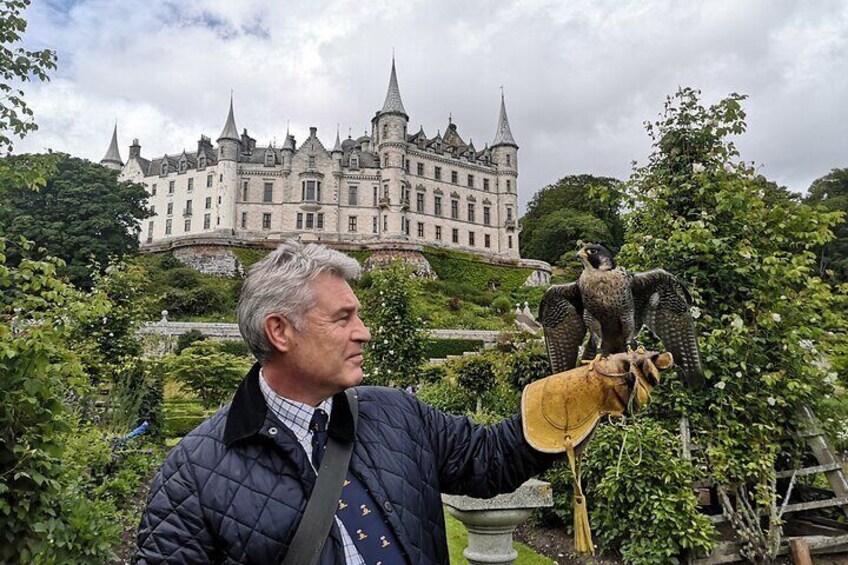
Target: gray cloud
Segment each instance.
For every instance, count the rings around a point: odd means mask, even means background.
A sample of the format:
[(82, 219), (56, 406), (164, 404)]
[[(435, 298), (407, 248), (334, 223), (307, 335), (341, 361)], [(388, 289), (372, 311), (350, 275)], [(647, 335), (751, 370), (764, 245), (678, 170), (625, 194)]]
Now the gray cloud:
[(392, 49), (396, 52), (400, 85), (413, 131), (421, 124), (429, 135), (444, 130), (451, 114), (462, 136), (480, 148), (494, 136), (501, 85), (505, 89), (512, 128), (521, 149), (521, 199), (524, 204), (536, 190), (564, 175), (587, 172), (627, 178), (633, 160), (644, 162), (651, 147), (642, 123), (659, 115), (665, 97), (680, 85), (700, 88), (707, 103), (733, 92), (748, 93), (749, 130), (738, 142), (744, 159), (757, 162), (762, 173), (796, 191), (804, 191), (812, 180), (848, 161), (848, 122), (846, 118), (848, 10), (843, 2), (737, 1), (672, 2), (560, 1), (490, 2), (306, 2), (152, 1), (143, 3), (81, 0), (74, 2), (41, 2), (29, 9), (28, 45), (57, 49), (61, 66), (50, 84), (29, 86), (29, 99), (42, 129), (17, 145), (18, 151), (52, 148), (99, 161), (105, 151), (113, 122), (117, 117), (123, 153), (133, 137), (141, 139), (144, 155), (151, 157), (192, 147), (201, 133), (217, 137), (223, 124), (230, 91), (234, 92), (237, 124), (264, 144), (283, 138), (287, 120), (300, 140), (313, 124), (324, 141), (331, 144), (337, 127), (356, 136), (367, 129), (385, 94)]

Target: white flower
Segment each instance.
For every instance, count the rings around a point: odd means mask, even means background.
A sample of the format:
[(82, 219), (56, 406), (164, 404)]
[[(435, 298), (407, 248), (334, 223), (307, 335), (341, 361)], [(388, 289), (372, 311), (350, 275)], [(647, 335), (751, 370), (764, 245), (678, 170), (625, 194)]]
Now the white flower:
[(829, 372), (824, 379), (824, 383), (830, 385), (834, 384), (836, 381), (838, 376), (836, 372)]
[(724, 381), (719, 381), (719, 382), (715, 384), (715, 388), (716, 388), (723, 391), (726, 386), (726, 382)]
[(733, 172), (734, 168), (730, 163), (725, 163), (723, 168), (727, 173)]
[(389, 355), (394, 355), (394, 350), (389, 350)]
[(731, 326), (737, 329), (741, 329), (743, 326), (743, 320), (738, 316), (734, 316), (734, 318), (732, 322), (731, 321)]
[(702, 163), (697, 162), (692, 165), (692, 169), (694, 173), (701, 173), (705, 172), (706, 168), (705, 167)]
[(737, 378), (741, 378), (742, 377), (742, 373), (741, 371), (737, 371), (735, 374), (735, 375)]
[(109, 332), (109, 337), (114, 337), (114, 336), (113, 332)]
[(766, 399), (766, 400), (769, 406), (773, 406), (776, 404), (776, 400), (774, 397), (770, 396)]
[(780, 322), (782, 318), (781, 318), (780, 314), (776, 313), (773, 313), (771, 316), (774, 322)]
[(387, 344), (389, 343), (388, 339), (384, 339), (384, 342), (382, 343)]
[(750, 252), (746, 250), (739, 253), (745, 259), (750, 259), (752, 256)]
[(801, 339), (798, 344), (801, 348), (806, 350), (811, 352), (814, 348), (814, 343), (812, 340), (806, 339)]
[(645, 241), (651, 241), (653, 238), (653, 236), (651, 235), (645, 235), (644, 237)]
[(696, 319), (700, 318), (701, 314), (701, 309), (695, 306), (690, 307), (690, 313), (692, 317), (692, 318)]

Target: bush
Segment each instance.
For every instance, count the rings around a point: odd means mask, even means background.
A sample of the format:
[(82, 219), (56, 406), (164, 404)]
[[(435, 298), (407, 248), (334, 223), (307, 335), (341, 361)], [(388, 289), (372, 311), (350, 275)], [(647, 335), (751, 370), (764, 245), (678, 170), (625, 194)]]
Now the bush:
[(108, 408), (104, 420), (109, 429), (120, 436), (127, 433), (146, 421), (149, 425), (145, 435), (154, 438), (160, 437), (164, 427), (163, 399), (164, 395), (164, 380), (157, 361), (134, 360), (123, 367), (115, 381), (109, 394)]
[(446, 377), (446, 372), (443, 366), (438, 364), (427, 364), (419, 372), (419, 382), (429, 384), (437, 383)]
[(167, 272), (167, 281), (172, 287), (188, 290), (197, 287), (201, 282), (201, 274), (193, 268), (182, 266), (184, 267), (173, 268)]
[(178, 337), (174, 353), (179, 354), (185, 349), (203, 340), (207, 339), (207, 337), (204, 333), (197, 329), (191, 329)]
[(490, 359), (482, 355), (471, 355), (448, 362), (449, 370), (456, 375), (457, 384), (472, 395), (478, 396), (482, 395), (491, 389), (495, 384), (495, 376), (493, 363)]
[(513, 303), (509, 296), (501, 294), (496, 297), (492, 302), (491, 305), (493, 309), (497, 314), (502, 315), (511, 312), (513, 307)]
[(426, 403), (442, 411), (456, 415), (464, 415), (470, 412), (474, 409), (474, 400), (468, 392), (460, 388), (448, 380), (430, 384), (422, 384), (419, 388), (416, 394), (417, 398)]
[(552, 373), (550, 362), (544, 345), (538, 342), (527, 342), (525, 346), (510, 354), (505, 359), (505, 379), (515, 390), (521, 390), (529, 383), (548, 376)]
[(219, 352), (215, 344), (210, 342), (201, 342), (182, 351), (181, 355), (170, 355), (162, 359), (162, 366), (168, 379), (185, 384), (198, 398), (203, 406), (208, 409), (219, 407), (226, 402), (233, 394), (251, 365), (249, 361), (237, 356)]
[(253, 356), (244, 340), (216, 340), (215, 343), (219, 352), (239, 357), (243, 357), (253, 359)]

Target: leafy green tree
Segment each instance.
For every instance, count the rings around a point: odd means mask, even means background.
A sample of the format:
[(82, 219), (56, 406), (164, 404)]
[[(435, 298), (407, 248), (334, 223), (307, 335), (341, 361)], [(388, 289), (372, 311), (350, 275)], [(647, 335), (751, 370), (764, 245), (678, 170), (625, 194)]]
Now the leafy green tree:
[(185, 349), (179, 354), (166, 356), (162, 361), (161, 366), (171, 380), (185, 384), (199, 399), (206, 409), (217, 408), (227, 402), (235, 392), (251, 365), (251, 361), (244, 357), (221, 352), (216, 343), (204, 339)]
[(843, 221), (833, 229), (835, 238), (818, 248), (817, 253), (819, 257), (819, 272), (821, 277), (827, 279), (831, 278), (830, 270), (834, 280), (841, 282), (848, 282), (848, 168), (834, 169), (826, 175), (814, 181), (808, 191), (806, 202), (811, 205), (819, 204), (826, 210), (843, 212)]
[(422, 322), (413, 310), (413, 296), (417, 291), (419, 283), (413, 276), (411, 268), (400, 261), (394, 261), (388, 266), (371, 272), (371, 286), (365, 292), (363, 303), (363, 318), (372, 335), (372, 340), (365, 346), (363, 367), (368, 383), (395, 386), (406, 386), (418, 383), (419, 370), (424, 360), (423, 337), (421, 329)]
[(619, 213), (621, 182), (612, 178), (589, 175), (567, 176), (537, 192), (528, 205), (528, 213), (522, 218), (521, 247), (523, 256), (546, 261), (553, 264), (558, 262), (564, 254), (572, 255), (578, 246), (578, 240), (602, 242), (615, 251), (623, 244), (624, 225)]
[[(767, 511), (775, 500), (774, 466), (794, 458), (790, 434), (801, 426), (799, 410), (803, 405), (817, 411), (822, 399), (835, 392), (822, 356), (829, 351), (845, 351), (847, 298), (820, 279), (814, 249), (831, 241), (840, 214), (818, 211), (756, 173), (754, 167), (739, 160), (739, 154), (728, 137), (745, 132), (743, 96), (733, 95), (709, 107), (701, 105), (698, 90), (682, 89), (668, 99), (659, 121), (647, 127), (655, 148), (646, 165), (635, 170), (629, 186), (631, 199), (626, 242), (619, 256), (620, 263), (636, 271), (661, 266), (681, 278), (692, 290), (696, 304), (694, 310), (708, 387), (693, 391), (671, 376), (656, 389), (647, 413), (673, 430), (683, 415), (690, 418), (694, 441), (704, 447), (695, 463), (707, 469), (722, 491), (731, 491)], [(769, 560), (778, 531), (773, 515), (767, 537), (752, 536), (744, 551), (749, 559)]]
[[(137, 252), (140, 221), (151, 214), (146, 205), (147, 193), (142, 185), (118, 181), (116, 172), (91, 162), (61, 154), (56, 163), (57, 170), (47, 179), (46, 185), (39, 191), (32, 191), (0, 175), (0, 193), (6, 193), (0, 204), (0, 234), (12, 238), (22, 236), (47, 249), (49, 253), (64, 260), (63, 272), (77, 285), (87, 289), (93, 284), (89, 268), (92, 260), (102, 265), (108, 265), (112, 256), (120, 257)], [(32, 155), (8, 157), (5, 162), (13, 167), (26, 166), (34, 160)]]

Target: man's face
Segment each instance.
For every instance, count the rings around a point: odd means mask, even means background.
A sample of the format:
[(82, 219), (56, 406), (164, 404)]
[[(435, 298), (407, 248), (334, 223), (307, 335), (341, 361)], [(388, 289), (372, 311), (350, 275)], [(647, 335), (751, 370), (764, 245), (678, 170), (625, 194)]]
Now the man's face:
[(358, 385), (363, 378), (362, 363), (362, 345), (371, 339), (370, 333), (359, 317), (360, 304), (350, 287), (343, 278), (329, 274), (321, 274), (311, 282), (311, 286), (315, 302), (304, 316), (305, 327), (302, 331), (292, 330), (288, 332), (292, 344), (285, 357), (292, 376), (304, 390), (309, 390), (318, 396), (326, 398), (349, 387)]

